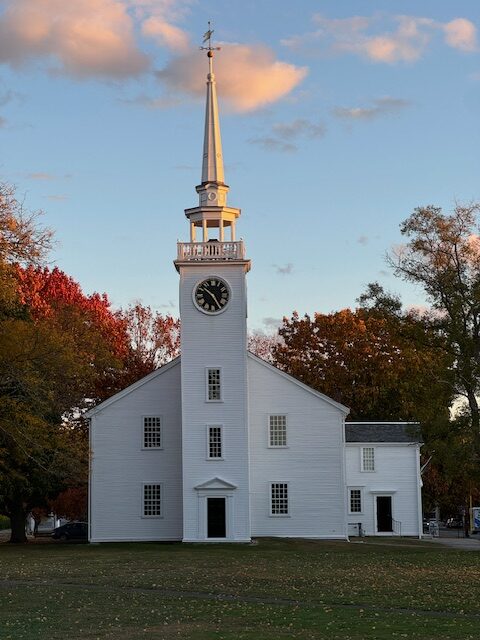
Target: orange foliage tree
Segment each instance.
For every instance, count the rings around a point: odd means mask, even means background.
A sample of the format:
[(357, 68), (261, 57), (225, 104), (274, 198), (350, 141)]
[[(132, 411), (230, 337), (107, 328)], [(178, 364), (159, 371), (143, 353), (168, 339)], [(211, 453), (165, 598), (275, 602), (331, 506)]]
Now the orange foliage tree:
[(354, 311), (347, 309), (329, 314), (316, 313), (313, 319), (307, 315), (302, 318), (296, 313), (289, 319), (284, 317), (283, 326), (279, 331), (282, 341), (274, 349), (275, 364), (300, 380), (350, 408), (350, 419), (371, 420), (423, 420), (437, 412), (446, 413), (451, 399), (451, 385), (444, 383), (448, 378), (449, 358), (431, 344), (439, 341), (413, 312), (398, 316), (361, 309)]

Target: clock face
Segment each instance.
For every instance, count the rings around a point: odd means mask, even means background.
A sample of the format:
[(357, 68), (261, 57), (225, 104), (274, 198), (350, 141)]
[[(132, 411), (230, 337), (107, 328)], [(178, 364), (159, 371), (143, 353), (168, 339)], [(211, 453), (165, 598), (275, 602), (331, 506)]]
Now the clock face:
[(226, 308), (230, 299), (230, 291), (229, 287), (225, 281), (215, 276), (212, 276), (199, 283), (194, 290), (193, 294), (193, 298), (196, 305), (201, 311), (212, 314), (220, 313)]

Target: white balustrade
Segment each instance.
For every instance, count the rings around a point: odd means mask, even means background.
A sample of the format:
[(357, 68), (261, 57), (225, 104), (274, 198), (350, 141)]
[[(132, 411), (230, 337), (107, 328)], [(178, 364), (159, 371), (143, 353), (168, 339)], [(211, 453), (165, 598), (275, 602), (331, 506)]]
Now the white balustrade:
[(224, 260), (245, 260), (245, 250), (243, 241), (233, 241), (227, 242), (211, 241), (209, 242), (195, 242), (185, 243), (181, 242), (177, 243), (178, 251), (178, 261), (201, 261)]

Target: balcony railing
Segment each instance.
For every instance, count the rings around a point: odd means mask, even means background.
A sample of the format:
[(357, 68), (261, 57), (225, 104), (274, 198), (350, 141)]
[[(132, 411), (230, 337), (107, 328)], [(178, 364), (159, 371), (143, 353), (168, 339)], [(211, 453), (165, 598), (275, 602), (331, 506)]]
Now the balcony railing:
[(181, 242), (177, 243), (178, 252), (177, 257), (177, 261), (204, 261), (227, 260), (245, 260), (245, 249), (243, 241), (233, 241), (227, 242), (211, 241), (209, 242), (195, 242), (185, 243)]

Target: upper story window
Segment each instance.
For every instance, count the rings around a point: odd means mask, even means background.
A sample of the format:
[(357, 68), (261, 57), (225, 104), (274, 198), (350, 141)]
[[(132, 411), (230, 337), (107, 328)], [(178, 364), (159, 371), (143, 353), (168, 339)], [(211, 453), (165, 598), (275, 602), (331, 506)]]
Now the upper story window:
[(363, 447), (361, 451), (361, 470), (365, 472), (371, 472), (375, 471), (375, 451), (374, 447)]
[(222, 437), (222, 426), (210, 426), (207, 428), (208, 440), (208, 459), (220, 459), (223, 457), (223, 453), (222, 448), (223, 448)]
[(161, 420), (161, 416), (145, 416), (143, 419), (143, 448), (148, 449), (162, 448)]
[(351, 514), (358, 513), (362, 513), (362, 500), (361, 489), (350, 489), (349, 502), (349, 511)]
[(143, 484), (143, 517), (162, 517), (162, 484)]
[(207, 401), (222, 401), (221, 376), (221, 368), (207, 368)]
[(269, 415), (269, 447), (287, 447), (287, 415)]
[(270, 515), (274, 516), (289, 515), (288, 485), (288, 483), (280, 482), (271, 483), (271, 508)]

